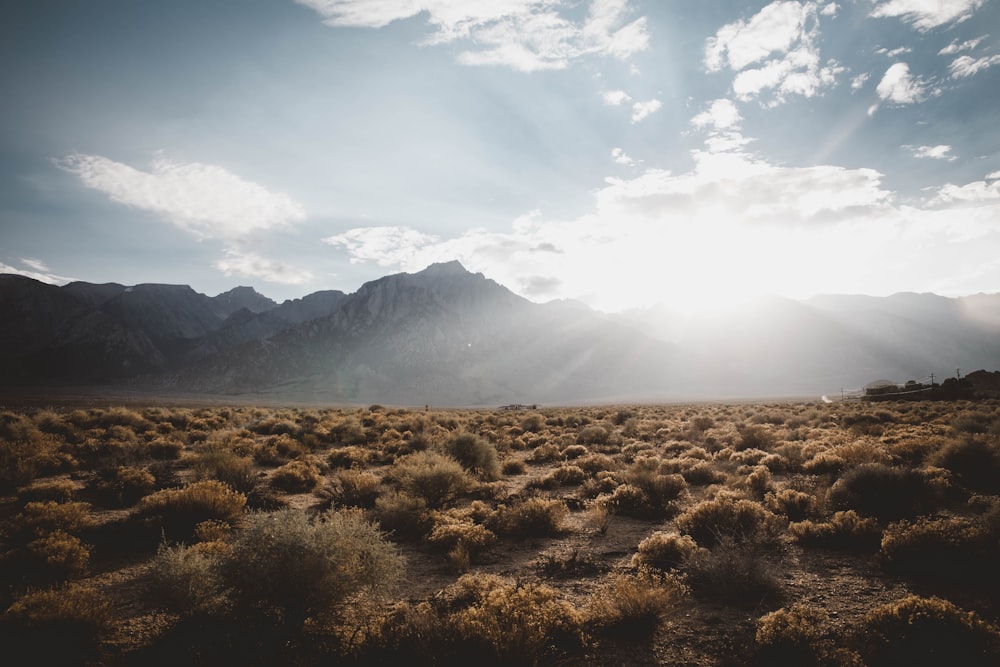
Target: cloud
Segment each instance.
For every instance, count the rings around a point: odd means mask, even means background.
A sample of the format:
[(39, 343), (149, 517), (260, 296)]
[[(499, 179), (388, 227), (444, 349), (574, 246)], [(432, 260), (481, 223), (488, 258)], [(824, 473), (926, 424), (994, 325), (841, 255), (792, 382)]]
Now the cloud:
[(862, 73), (852, 78), (851, 83), (851, 90), (860, 90), (869, 79), (870, 79), (871, 75), (870, 73)]
[(695, 126), (701, 128), (706, 127), (720, 129), (725, 129), (738, 128), (742, 120), (742, 118), (736, 106), (731, 100), (725, 99), (718, 99), (713, 101), (708, 109), (696, 115), (690, 122)]
[(985, 4), (986, 0), (888, 0), (879, 3), (871, 12), (871, 17), (899, 17), (905, 22), (914, 26), (918, 31), (925, 32), (936, 27), (948, 24), (957, 24), (970, 18), (974, 12)]
[(344, 247), (350, 254), (352, 263), (372, 261), (383, 267), (406, 263), (419, 249), (439, 242), (439, 238), (405, 227), (391, 226), (356, 228), (324, 238), (323, 242), (329, 245)]
[(458, 63), (469, 65), (499, 65), (526, 72), (567, 67), (571, 61), (590, 55), (607, 56), (623, 60), (648, 48), (649, 38), (645, 16), (628, 21), (631, 10), (628, 0), (592, 0), (583, 20), (572, 20), (560, 14), (559, 9), (572, 9), (572, 3), (549, 0), (499, 0), (459, 2), (450, 0), (294, 0), (299, 4), (311, 8), (321, 16), (325, 24), (335, 27), (356, 27), (381, 28), (395, 21), (423, 15), (433, 30), (424, 43), (430, 45), (463, 42), (473, 43), (474, 48), (458, 53)]
[(957, 157), (950, 154), (952, 149), (951, 145), (939, 145), (935, 146), (921, 146), (917, 147), (911, 146), (906, 146), (916, 158), (941, 159), (948, 161), (955, 161)]
[(998, 176), (992, 173), (986, 180), (973, 182), (960, 186), (949, 183), (940, 188), (932, 203), (937, 205), (946, 204), (975, 204), (1000, 200), (1000, 180), (991, 180), (991, 176)]
[(633, 166), (637, 163), (620, 147), (616, 147), (612, 149), (611, 153), (613, 161), (617, 164), (625, 166)]
[(44, 283), (53, 284), (63, 284), (77, 280), (74, 278), (66, 277), (53, 273), (46, 263), (41, 260), (33, 258), (19, 258), (19, 263), (26, 268), (21, 268), (0, 262), (0, 273), (18, 275), (30, 278)]
[(611, 106), (619, 106), (627, 102), (631, 101), (632, 98), (625, 91), (619, 90), (603, 92), (602, 98), (605, 104)]
[(247, 238), (274, 229), (285, 229), (306, 218), (303, 207), (285, 194), (272, 192), (258, 184), (244, 179), (219, 166), (196, 163), (182, 163), (163, 158), (154, 159), (148, 172), (97, 155), (72, 154), (54, 162), (62, 169), (77, 176), (85, 186), (102, 192), (115, 202), (153, 213), (200, 239), (212, 239), (222, 241), (224, 256), (213, 265), (225, 274), (259, 278), (272, 282), (298, 285), (312, 278), (308, 272), (269, 260), (242, 248)]
[(239, 276), (251, 278), (257, 278), (274, 283), (294, 285), (307, 284), (313, 280), (313, 274), (309, 271), (261, 257), (258, 253), (235, 246), (230, 246), (224, 249), (224, 257), (214, 262), (213, 266), (228, 276)]
[(103, 192), (115, 202), (157, 214), (184, 230), (201, 238), (236, 239), (257, 231), (288, 226), (305, 218), (305, 210), (286, 194), (272, 192), (253, 182), (245, 180), (218, 166), (195, 163), (182, 163), (163, 158), (153, 160), (150, 171), (143, 171), (101, 156), (75, 153), (55, 161), (60, 168), (77, 176), (85, 186)]
[(983, 36), (962, 42), (954, 40), (947, 46), (938, 51), (939, 55), (954, 55), (966, 51), (970, 51), (977, 47), (981, 42), (985, 40), (988, 36)]
[(656, 98), (642, 102), (635, 102), (632, 107), (633, 111), (631, 118), (631, 123), (638, 123), (662, 108), (662, 102)]
[(899, 47), (895, 49), (890, 50), (884, 47), (876, 50), (875, 53), (879, 55), (884, 55), (890, 58), (896, 58), (897, 56), (912, 52), (912, 49), (908, 47)]
[(952, 78), (964, 78), (972, 76), (980, 72), (996, 65), (1000, 64), (1000, 54), (975, 59), (967, 55), (960, 56), (953, 61), (949, 67)]
[[(923, 101), (927, 95), (927, 87), (925, 83), (911, 76), (909, 66), (905, 63), (896, 63), (888, 68), (876, 88), (876, 92), (880, 101), (886, 101), (898, 105), (908, 105)], [(877, 104), (869, 109), (869, 115), (873, 114), (878, 105)]]
[(727, 68), (736, 73), (732, 89), (740, 100), (749, 100), (770, 92), (774, 95), (768, 102), (773, 106), (784, 102), (790, 94), (810, 97), (817, 95), (822, 88), (834, 85), (838, 75), (846, 70), (833, 60), (823, 63), (816, 43), (819, 36), (819, 15), (835, 16), (835, 9), (831, 12), (826, 4), (821, 11), (817, 2), (804, 2), (776, 1), (766, 6), (748, 20), (741, 20), (725, 25), (707, 40), (704, 53), (704, 65), (710, 73)]

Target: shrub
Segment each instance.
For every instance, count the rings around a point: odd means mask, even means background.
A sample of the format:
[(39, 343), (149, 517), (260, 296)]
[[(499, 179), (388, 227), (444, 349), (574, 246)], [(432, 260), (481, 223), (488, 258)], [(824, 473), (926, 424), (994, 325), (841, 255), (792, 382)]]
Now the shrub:
[(81, 576), (87, 571), (91, 550), (90, 546), (83, 543), (80, 539), (61, 530), (55, 530), (28, 543), (26, 549), (38, 569), (42, 570), (38, 578), (43, 581), (60, 581)]
[(738, 605), (759, 605), (764, 599), (779, 597), (781, 590), (779, 565), (776, 561), (777, 552), (760, 541), (748, 542), (728, 534), (716, 539), (711, 549), (700, 549), (687, 560), (684, 568), (685, 580), (698, 595), (721, 600)]
[(844, 510), (853, 509), (863, 515), (873, 516), (885, 520), (893, 520), (915, 516), (933, 508), (938, 498), (938, 491), (919, 471), (876, 464), (866, 464), (853, 469), (844, 474), (830, 489), (829, 499), (836, 509)]
[(556, 659), (569, 648), (575, 648), (583, 644), (580, 613), (567, 602), (561, 599), (555, 590), (545, 585), (511, 583), (495, 577), (478, 577), (481, 581), (467, 581), (478, 575), (465, 575), (457, 584), (472, 589), (473, 601), (469, 606), (454, 613), (451, 620), (462, 643), (466, 644), (470, 657), (478, 654), (488, 661), (503, 664), (537, 664), (544, 659)]
[(767, 614), (758, 619), (756, 627), (756, 662), (762, 665), (811, 665), (820, 662), (822, 629), (827, 619), (826, 613), (805, 603), (798, 603), (788, 609), (782, 608)]
[(179, 440), (173, 437), (163, 436), (155, 438), (146, 445), (146, 449), (152, 458), (160, 460), (172, 460), (180, 458), (184, 448), (184, 444)]
[(434, 525), (426, 539), (428, 544), (441, 551), (451, 551), (460, 546), (470, 559), (474, 559), (476, 555), (496, 542), (496, 535), (484, 526), (475, 523), (469, 518), (443, 512), (436, 512), (433, 516)]
[(25, 502), (51, 501), (63, 503), (71, 500), (76, 491), (76, 486), (70, 479), (58, 479), (34, 484), (31, 486), (21, 489), (18, 494), (18, 499)]
[(775, 543), (782, 525), (780, 518), (757, 503), (746, 499), (737, 499), (727, 495), (721, 495), (715, 499), (703, 501), (685, 512), (677, 520), (677, 525), (680, 530), (694, 538), (698, 544), (708, 546), (716, 544), (728, 537), (741, 542)]
[(1000, 660), (1000, 631), (973, 612), (966, 612), (950, 602), (935, 597), (927, 598), (912, 595), (898, 601), (874, 609), (866, 617), (863, 630), (868, 640), (862, 652), (867, 665), (874, 667), (894, 665), (956, 664), (964, 667), (995, 666)]
[(254, 492), (258, 486), (258, 477), (254, 463), (251, 458), (238, 455), (231, 450), (218, 447), (214, 447), (201, 452), (194, 460), (191, 466), (198, 480), (215, 479), (227, 485), (237, 491), (248, 495)]
[(459, 462), (464, 468), (477, 474), (482, 478), (488, 480), (494, 480), (499, 478), (500, 469), (497, 451), (495, 446), (479, 436), (471, 433), (462, 433), (451, 438), (445, 445), (445, 450), (447, 454)]
[(526, 473), (526, 466), (523, 461), (515, 459), (509, 459), (502, 465), (502, 471), (504, 475), (518, 475)]
[(608, 429), (599, 425), (595, 424), (583, 427), (577, 434), (577, 443), (584, 445), (603, 445), (608, 443), (611, 435)]
[(139, 516), (150, 517), (158, 520), (167, 538), (181, 540), (189, 538), (198, 523), (208, 520), (217, 520), (232, 524), (239, 518), (246, 503), (246, 497), (222, 483), (215, 480), (203, 480), (179, 489), (167, 489), (148, 495), (141, 500), (139, 506)]
[(587, 621), (604, 634), (636, 636), (649, 636), (655, 631), (667, 614), (676, 608), (685, 595), (684, 589), (675, 578), (647, 568), (639, 568), (635, 574), (618, 573), (610, 575), (591, 596), (587, 610)]
[(436, 508), (471, 488), (474, 481), (456, 460), (433, 451), (421, 451), (402, 458), (392, 467), (391, 476), (398, 481), (402, 490), (409, 494), (423, 499), (429, 507)]
[(77, 532), (86, 527), (90, 524), (89, 512), (90, 504), (83, 502), (65, 502), (46, 501), (42, 502), (30, 502), (26, 504), (16, 520), (19, 527), (41, 534), (55, 530), (62, 530), (72, 533)]
[(397, 537), (403, 539), (414, 539), (422, 537), (431, 527), (432, 522), (426, 501), (422, 498), (413, 496), (403, 492), (393, 490), (378, 497), (375, 502), (374, 513), (382, 528), (391, 532)]
[(1, 627), (5, 658), (11, 664), (78, 665), (95, 656), (101, 640), (111, 628), (111, 608), (105, 597), (92, 588), (81, 585), (70, 585), (66, 587), (32, 592), (19, 599), (7, 611)]
[(348, 595), (363, 588), (377, 593), (393, 587), (403, 573), (403, 559), (375, 525), (365, 521), (359, 512), (350, 510), (329, 512), (313, 519), (298, 510), (283, 510), (273, 513), (251, 514), (246, 527), (235, 536), (230, 557), (223, 567), (224, 581), (230, 587), (238, 608), (257, 612), (273, 618), (289, 627), (298, 628), (312, 615), (328, 611), (345, 600)]
[(535, 447), (527, 459), (529, 463), (538, 464), (547, 463), (559, 460), (561, 457), (561, 450), (555, 444), (547, 443)]
[(835, 512), (828, 521), (816, 522), (809, 520), (789, 524), (789, 530), (799, 544), (810, 546), (822, 546), (828, 548), (870, 550), (877, 547), (881, 538), (881, 530), (877, 521), (872, 518), (863, 518), (852, 510)]
[(1000, 442), (995, 438), (988, 439), (971, 437), (950, 441), (931, 457), (930, 464), (952, 471), (960, 483), (970, 489), (987, 493), (1000, 493)]
[(145, 591), (152, 604), (172, 612), (187, 616), (201, 614), (209, 611), (219, 604), (222, 591), (222, 584), (216, 560), (201, 550), (183, 545), (169, 546), (162, 544), (149, 566), (145, 581)]
[(305, 493), (314, 489), (320, 481), (320, 473), (316, 466), (304, 460), (293, 460), (276, 469), (270, 479), (270, 485), (274, 488), (289, 493)]
[(887, 567), (896, 572), (923, 576), (945, 581), (962, 581), (983, 584), (993, 579), (992, 574), (1000, 549), (996, 534), (982, 521), (958, 518), (932, 518), (922, 517), (913, 522), (904, 521), (889, 525), (882, 538), (881, 554)]
[(532, 497), (508, 506), (503, 504), (489, 520), (489, 526), (495, 533), (517, 538), (553, 536), (561, 533), (563, 522), (568, 513), (565, 503), (560, 500)]
[(701, 486), (720, 483), (726, 480), (726, 475), (709, 462), (703, 461), (691, 465), (680, 473), (688, 484)]
[(818, 510), (816, 497), (811, 494), (791, 489), (782, 489), (778, 491), (769, 493), (764, 497), (764, 505), (771, 511), (785, 516), (791, 521), (801, 521), (815, 515)]
[(632, 562), (633, 566), (646, 565), (651, 566), (665, 571), (679, 567), (698, 550), (698, 544), (689, 536), (657, 531), (641, 541), (638, 546), (638, 551), (633, 557)]
[(776, 442), (774, 435), (768, 429), (758, 426), (748, 426), (740, 429), (740, 437), (734, 448), (738, 451), (754, 449), (766, 451), (770, 450), (775, 446)]
[(381, 483), (380, 478), (372, 472), (350, 469), (339, 472), (334, 481), (334, 498), (344, 505), (369, 508), (374, 506), (379, 494)]

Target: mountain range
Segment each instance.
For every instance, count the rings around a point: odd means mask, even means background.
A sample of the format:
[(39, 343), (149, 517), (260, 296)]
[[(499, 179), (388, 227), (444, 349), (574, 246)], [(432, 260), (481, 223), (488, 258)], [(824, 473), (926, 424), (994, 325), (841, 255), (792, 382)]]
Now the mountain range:
[(574, 302), (534, 303), (453, 261), (410, 274), (398, 273), (365, 284), (353, 294), (327, 290), (278, 304), (246, 286), (210, 298), (185, 285), (71, 283), (59, 287), (17, 275), (0, 273), (0, 385), (7, 391), (38, 391), (50, 387), (116, 388), (159, 396), (174, 394), (336, 403), (469, 406), (514, 403), (565, 403), (688, 400), (818, 395), (861, 386), (872, 380), (940, 379), (962, 369), (1000, 369), (1000, 294), (952, 298), (929, 294), (902, 293), (887, 297), (832, 295), (797, 301), (775, 297), (761, 298), (733, 310), (682, 317), (659, 308), (608, 315)]

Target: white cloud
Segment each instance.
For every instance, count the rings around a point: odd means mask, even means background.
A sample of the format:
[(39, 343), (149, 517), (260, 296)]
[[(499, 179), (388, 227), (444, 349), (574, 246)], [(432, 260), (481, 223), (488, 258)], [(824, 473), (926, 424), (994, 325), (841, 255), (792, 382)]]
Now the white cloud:
[(940, 159), (948, 161), (953, 161), (958, 158), (951, 154), (952, 147), (949, 145), (938, 145), (934, 146), (921, 146), (917, 147), (911, 146), (907, 146), (913, 156), (922, 159)]
[(986, 180), (995, 180), (1000, 179), (1000, 171), (995, 171), (997, 172), (992, 172), (988, 174), (987, 173)]
[(611, 154), (613, 161), (617, 164), (625, 166), (635, 166), (636, 163), (634, 159), (629, 156), (623, 149), (619, 147), (612, 148)]
[(214, 262), (213, 266), (228, 276), (238, 276), (250, 278), (257, 278), (274, 283), (294, 285), (307, 284), (313, 280), (313, 275), (310, 271), (271, 260), (261, 256), (256, 252), (242, 248), (237, 245), (225, 247), (224, 257)]
[(406, 227), (392, 226), (350, 229), (342, 233), (324, 238), (323, 242), (330, 245), (344, 247), (351, 255), (351, 262), (373, 261), (382, 266), (405, 264), (422, 247), (438, 243), (440, 239)]
[(44, 261), (33, 258), (19, 258), (19, 262), (24, 268), (19, 267), (0, 262), (0, 273), (9, 274), (13, 274), (31, 278), (38, 281), (50, 284), (63, 284), (74, 281), (76, 279), (59, 275), (52, 272)]
[(395, 21), (423, 15), (435, 31), (426, 39), (425, 44), (441, 44), (465, 41), (473, 43), (476, 47), (459, 53), (458, 62), (468, 65), (501, 65), (525, 72), (566, 68), (572, 60), (589, 55), (609, 56), (623, 60), (648, 48), (649, 37), (644, 16), (629, 21), (630, 7), (628, 0), (592, 0), (586, 17), (581, 21), (570, 20), (558, 12), (570, 4), (551, 0), (480, 0), (461, 2), (448, 0), (294, 0), (299, 4), (314, 9), (329, 26), (381, 28)]
[(655, 98), (647, 101), (639, 102), (635, 102), (632, 107), (633, 111), (631, 118), (631, 123), (638, 123), (662, 108), (662, 102)]
[(738, 128), (742, 120), (741, 116), (735, 104), (730, 100), (722, 98), (712, 102), (708, 109), (696, 115), (690, 122), (695, 126), (701, 128), (707, 127), (718, 129), (725, 129)]
[(832, 17), (836, 16), (840, 8), (836, 2), (829, 2), (820, 9), (820, 14), (825, 16)]
[(620, 90), (606, 91), (602, 96), (604, 103), (610, 106), (619, 106), (633, 99), (624, 91)]
[(85, 186), (102, 192), (116, 202), (157, 214), (179, 227), (201, 238), (236, 239), (253, 232), (279, 227), (286, 227), (305, 218), (305, 210), (286, 194), (272, 192), (253, 182), (245, 180), (218, 166), (198, 163), (182, 163), (163, 158), (153, 160), (150, 171), (143, 171), (101, 156), (75, 153), (55, 161), (59, 167), (78, 176)]
[(857, 90), (861, 89), (864, 85), (870, 78), (871, 74), (869, 73), (862, 73), (852, 78), (851, 83), (851, 90)]
[(967, 55), (960, 56), (953, 61), (949, 67), (952, 78), (964, 78), (972, 76), (980, 72), (996, 65), (1000, 64), (1000, 54), (975, 59)]
[(986, 36), (982, 36), (977, 38), (961, 42), (954, 40), (947, 46), (938, 51), (939, 55), (954, 55), (965, 51), (969, 51), (974, 49), (983, 41), (988, 37)]
[(708, 71), (715, 72), (727, 67), (736, 73), (732, 88), (739, 99), (748, 100), (770, 92), (774, 96), (768, 103), (772, 106), (782, 103), (791, 95), (810, 97), (818, 94), (821, 89), (835, 84), (837, 75), (846, 70), (835, 61), (822, 62), (817, 44), (819, 33), (819, 15), (829, 16), (835, 14), (827, 5), (822, 8), (815, 2), (776, 1), (766, 6), (751, 18), (724, 25), (715, 35), (707, 40), (704, 55), (704, 63)]
[(899, 17), (905, 22), (914, 26), (917, 30), (924, 32), (943, 25), (962, 22), (970, 18), (974, 12), (985, 4), (986, 0), (888, 0), (879, 3), (871, 13), (871, 17)]
[(1000, 180), (993, 180), (989, 183), (985, 180), (970, 183), (960, 186), (949, 183), (940, 188), (932, 203), (937, 204), (963, 203), (974, 204), (985, 202), (989, 202), (1000, 199)]
[(874, 52), (879, 55), (884, 55), (890, 58), (894, 58), (900, 55), (912, 52), (912, 49), (908, 47), (900, 47), (891, 50), (885, 47), (878, 49)]
[(909, 66), (905, 63), (895, 63), (887, 69), (876, 89), (876, 93), (881, 101), (886, 101), (899, 105), (913, 104), (922, 101), (927, 96), (926, 84), (910, 75)]
[(258, 184), (241, 178), (219, 166), (196, 163), (182, 163), (163, 158), (154, 159), (148, 172), (96, 155), (72, 154), (55, 162), (59, 167), (78, 176), (84, 185), (102, 192), (116, 202), (157, 214), (176, 226), (200, 239), (215, 239), (223, 242), (224, 257), (213, 265), (227, 275), (254, 277), (277, 283), (300, 284), (312, 279), (309, 272), (275, 262), (241, 248), (247, 238), (274, 229), (286, 228), (306, 218), (304, 209), (287, 195), (270, 191)]

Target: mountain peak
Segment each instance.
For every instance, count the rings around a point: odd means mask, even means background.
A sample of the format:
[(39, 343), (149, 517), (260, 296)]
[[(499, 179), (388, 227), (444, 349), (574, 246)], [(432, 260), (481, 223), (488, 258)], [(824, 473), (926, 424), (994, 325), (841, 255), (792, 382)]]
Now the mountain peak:
[(457, 276), (471, 274), (458, 260), (453, 260), (448, 262), (434, 263), (430, 265), (415, 275), (434, 276)]

